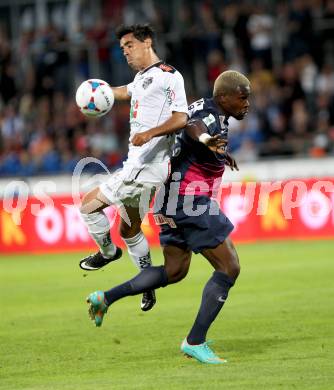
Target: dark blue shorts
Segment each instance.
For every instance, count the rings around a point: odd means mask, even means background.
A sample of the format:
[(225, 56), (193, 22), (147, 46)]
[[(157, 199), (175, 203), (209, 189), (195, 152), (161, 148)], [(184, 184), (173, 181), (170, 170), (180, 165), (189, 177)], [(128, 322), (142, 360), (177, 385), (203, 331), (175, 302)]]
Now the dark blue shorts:
[(234, 227), (231, 222), (220, 209), (216, 201), (214, 201), (204, 196), (189, 197), (195, 208), (201, 207), (207, 210), (202, 213), (200, 211), (197, 216), (188, 214), (197, 214), (191, 212), (190, 208), (185, 207), (187, 204), (187, 196), (182, 196), (179, 199), (175, 212), (167, 212), (165, 207), (154, 213), (155, 221), (160, 227), (160, 242), (161, 246), (166, 246), (170, 245), (193, 251), (194, 253), (198, 253), (205, 249), (215, 248), (227, 238), (232, 231)]

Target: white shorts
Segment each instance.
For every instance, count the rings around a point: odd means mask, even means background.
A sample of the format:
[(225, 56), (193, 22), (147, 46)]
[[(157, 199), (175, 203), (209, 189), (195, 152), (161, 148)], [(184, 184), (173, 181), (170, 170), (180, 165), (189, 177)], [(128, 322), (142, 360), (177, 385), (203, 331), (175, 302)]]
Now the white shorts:
[(111, 204), (121, 205), (120, 204), (137, 208), (142, 206), (146, 208), (156, 190), (165, 183), (168, 178), (170, 171), (170, 162), (168, 160), (161, 162), (153, 162), (149, 164), (145, 164), (140, 168), (135, 167), (127, 164), (121, 169), (112, 174), (108, 180), (100, 185), (99, 189)]

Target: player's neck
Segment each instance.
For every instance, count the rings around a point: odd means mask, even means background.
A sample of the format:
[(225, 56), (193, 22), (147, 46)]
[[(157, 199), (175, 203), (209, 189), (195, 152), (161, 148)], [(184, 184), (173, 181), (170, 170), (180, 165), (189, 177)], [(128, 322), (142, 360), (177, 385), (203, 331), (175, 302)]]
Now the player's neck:
[(219, 102), (219, 100), (215, 97), (213, 97), (213, 100), (220, 113), (224, 115), (224, 116), (228, 118), (229, 116), (222, 107), (222, 106)]
[(148, 68), (149, 67), (161, 61), (157, 55), (153, 52), (147, 57), (147, 60), (143, 62), (143, 64), (140, 70), (141, 72)]

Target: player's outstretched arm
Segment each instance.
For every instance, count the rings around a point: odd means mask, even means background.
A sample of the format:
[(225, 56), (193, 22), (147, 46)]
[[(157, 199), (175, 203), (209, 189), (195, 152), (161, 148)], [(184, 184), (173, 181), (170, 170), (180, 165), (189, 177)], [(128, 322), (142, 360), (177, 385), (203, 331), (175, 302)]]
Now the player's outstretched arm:
[(122, 86), (118, 87), (111, 87), (112, 91), (113, 91), (115, 100), (130, 100), (131, 97), (130, 96), (128, 93), (127, 86)]
[(135, 134), (133, 138), (131, 139), (131, 143), (135, 146), (141, 146), (146, 143), (150, 141), (152, 138), (170, 134), (174, 133), (185, 127), (188, 117), (186, 113), (182, 112), (178, 112), (174, 111), (169, 119), (162, 124), (158, 126), (143, 132)]
[(216, 153), (223, 155), (225, 158), (226, 164), (233, 170), (239, 170), (238, 166), (235, 159), (226, 151), (226, 147), (228, 142), (219, 134), (214, 136), (210, 136), (207, 132), (207, 128), (202, 121), (198, 120), (190, 120), (187, 125), (185, 129), (186, 133), (192, 138), (197, 141), (201, 142), (207, 146), (210, 150)]
[(202, 121), (198, 120), (190, 120), (187, 124), (185, 130), (188, 135), (195, 140), (200, 142), (206, 145), (213, 152), (221, 154), (225, 154), (227, 142), (227, 140), (223, 138), (220, 134), (213, 136), (207, 133), (207, 128)]

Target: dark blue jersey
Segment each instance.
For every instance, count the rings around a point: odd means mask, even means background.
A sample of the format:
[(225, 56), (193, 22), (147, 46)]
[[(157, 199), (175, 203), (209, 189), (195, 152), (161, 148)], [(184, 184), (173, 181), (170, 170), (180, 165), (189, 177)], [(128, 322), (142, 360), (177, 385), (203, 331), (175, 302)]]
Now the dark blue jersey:
[[(210, 150), (207, 146), (200, 142), (191, 138), (186, 132), (186, 130), (182, 130), (177, 141), (177, 153), (171, 160), (171, 174), (164, 187), (160, 189), (155, 199), (154, 212), (155, 222), (161, 227), (160, 234), (160, 242), (162, 246), (170, 245), (192, 250), (197, 253), (207, 248), (214, 248), (226, 239), (233, 229), (233, 225), (220, 209), (219, 204), (213, 199), (220, 186), (221, 178), (225, 168), (224, 159)], [(206, 127), (208, 133), (212, 136), (220, 134), (227, 138), (227, 123), (226, 119), (212, 99), (201, 99), (189, 106), (189, 112), (190, 120), (200, 120)]]
[[(179, 193), (183, 195), (187, 194), (187, 189), (191, 182), (200, 181), (204, 183), (203, 188), (209, 185), (209, 191), (203, 191), (199, 188), (193, 192), (200, 195), (208, 194), (210, 197), (215, 185), (220, 183), (220, 179), (224, 173), (225, 165), (225, 161), (223, 157), (213, 152), (206, 146), (202, 143), (193, 139), (183, 129), (177, 138), (177, 147), (176, 145), (177, 155), (172, 160), (172, 173), (179, 171), (181, 184)], [(195, 120), (199, 120), (207, 127), (207, 133), (212, 136), (220, 134), (227, 139), (228, 125), (226, 118), (221, 112), (219, 108), (212, 99), (200, 99), (189, 106), (189, 113), (190, 121)]]

